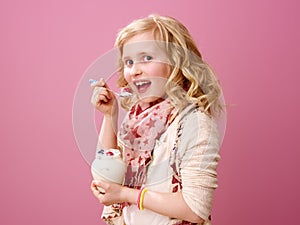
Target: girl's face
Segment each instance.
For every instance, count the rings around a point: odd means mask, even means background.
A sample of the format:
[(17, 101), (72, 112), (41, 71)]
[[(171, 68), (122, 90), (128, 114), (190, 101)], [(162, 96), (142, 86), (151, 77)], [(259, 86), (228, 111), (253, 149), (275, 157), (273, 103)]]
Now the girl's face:
[(148, 32), (136, 35), (124, 43), (122, 59), (124, 64), (124, 76), (129, 85), (138, 96), (142, 102), (152, 102), (165, 96), (164, 86), (170, 75), (171, 69), (170, 65), (167, 62), (167, 57), (162, 44), (154, 40), (154, 38), (151, 32)]

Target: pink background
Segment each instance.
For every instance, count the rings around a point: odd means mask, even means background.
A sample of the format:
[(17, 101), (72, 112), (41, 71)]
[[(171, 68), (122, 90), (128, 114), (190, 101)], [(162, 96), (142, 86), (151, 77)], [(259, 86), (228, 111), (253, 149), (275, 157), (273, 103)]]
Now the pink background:
[(0, 224), (11, 225), (23, 224), (40, 225), (87, 224), (91, 225), (102, 224), (99, 219), (100, 205), (92, 195), (89, 188), (91, 179), (89, 166), (83, 158), (78, 148), (73, 134), (72, 119), (72, 107), (75, 91), (86, 68), (98, 57), (112, 48), (117, 30), (137, 18), (156, 13), (173, 16), (180, 20), (189, 28), (205, 58), (213, 67), (217, 73), (223, 87), (226, 103), (233, 105), (228, 108), (228, 121), (225, 139), (221, 150), (222, 158), (219, 168), (219, 187), (216, 192), (212, 217), (215, 225), (286, 224), (299, 224), (300, 181), (299, 176), (299, 141), (295, 140), (299, 131), (299, 95), (295, 88), (300, 80), (299, 45), (300, 36), (299, 23), (299, 3), (295, 0), (254, 0), (250, 1), (232, 0), (223, 1), (203, 0), (126, 1), (66, 0), (1, 0), (0, 5), (0, 72), (1, 76), (0, 99), (1, 104), (0, 119), (0, 157), (1, 185), (0, 200), (1, 204)]

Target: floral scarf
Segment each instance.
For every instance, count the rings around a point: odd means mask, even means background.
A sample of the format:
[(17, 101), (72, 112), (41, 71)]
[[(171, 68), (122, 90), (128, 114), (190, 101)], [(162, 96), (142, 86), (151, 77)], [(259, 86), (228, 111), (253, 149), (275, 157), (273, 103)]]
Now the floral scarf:
[(123, 159), (127, 166), (127, 170), (125, 178), (125, 185), (132, 188), (140, 188), (146, 181), (146, 176), (147, 168), (152, 159), (152, 152), (155, 146), (156, 141), (167, 128), (173, 120), (174, 116), (174, 106), (172, 106), (169, 100), (160, 99), (142, 110), (140, 103), (133, 106), (125, 118), (120, 128), (119, 137), (119, 142), (120, 146), (123, 150)]

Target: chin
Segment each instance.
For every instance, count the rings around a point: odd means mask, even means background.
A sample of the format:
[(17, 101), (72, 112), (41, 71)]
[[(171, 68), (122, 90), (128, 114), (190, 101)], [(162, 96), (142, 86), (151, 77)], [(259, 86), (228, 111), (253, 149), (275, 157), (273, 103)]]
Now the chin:
[(151, 103), (157, 101), (158, 99), (162, 99), (162, 97), (160, 97), (154, 96), (156, 97), (152, 96), (154, 97), (145, 97), (141, 98), (140, 102), (145, 103)]

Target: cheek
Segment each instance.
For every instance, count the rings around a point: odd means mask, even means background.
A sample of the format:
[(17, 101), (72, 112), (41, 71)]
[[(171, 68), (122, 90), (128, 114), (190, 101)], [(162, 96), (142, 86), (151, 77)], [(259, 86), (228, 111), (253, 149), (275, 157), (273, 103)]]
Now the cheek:
[(164, 64), (160, 64), (156, 69), (156, 74), (159, 74), (159, 77), (168, 78), (170, 74), (171, 70), (169, 66)]
[(125, 80), (128, 82), (126, 83), (130, 83), (131, 81), (130, 70), (125, 68), (123, 72)]
[(166, 78), (169, 78), (172, 71), (172, 69), (170, 65), (165, 65), (165, 72)]

